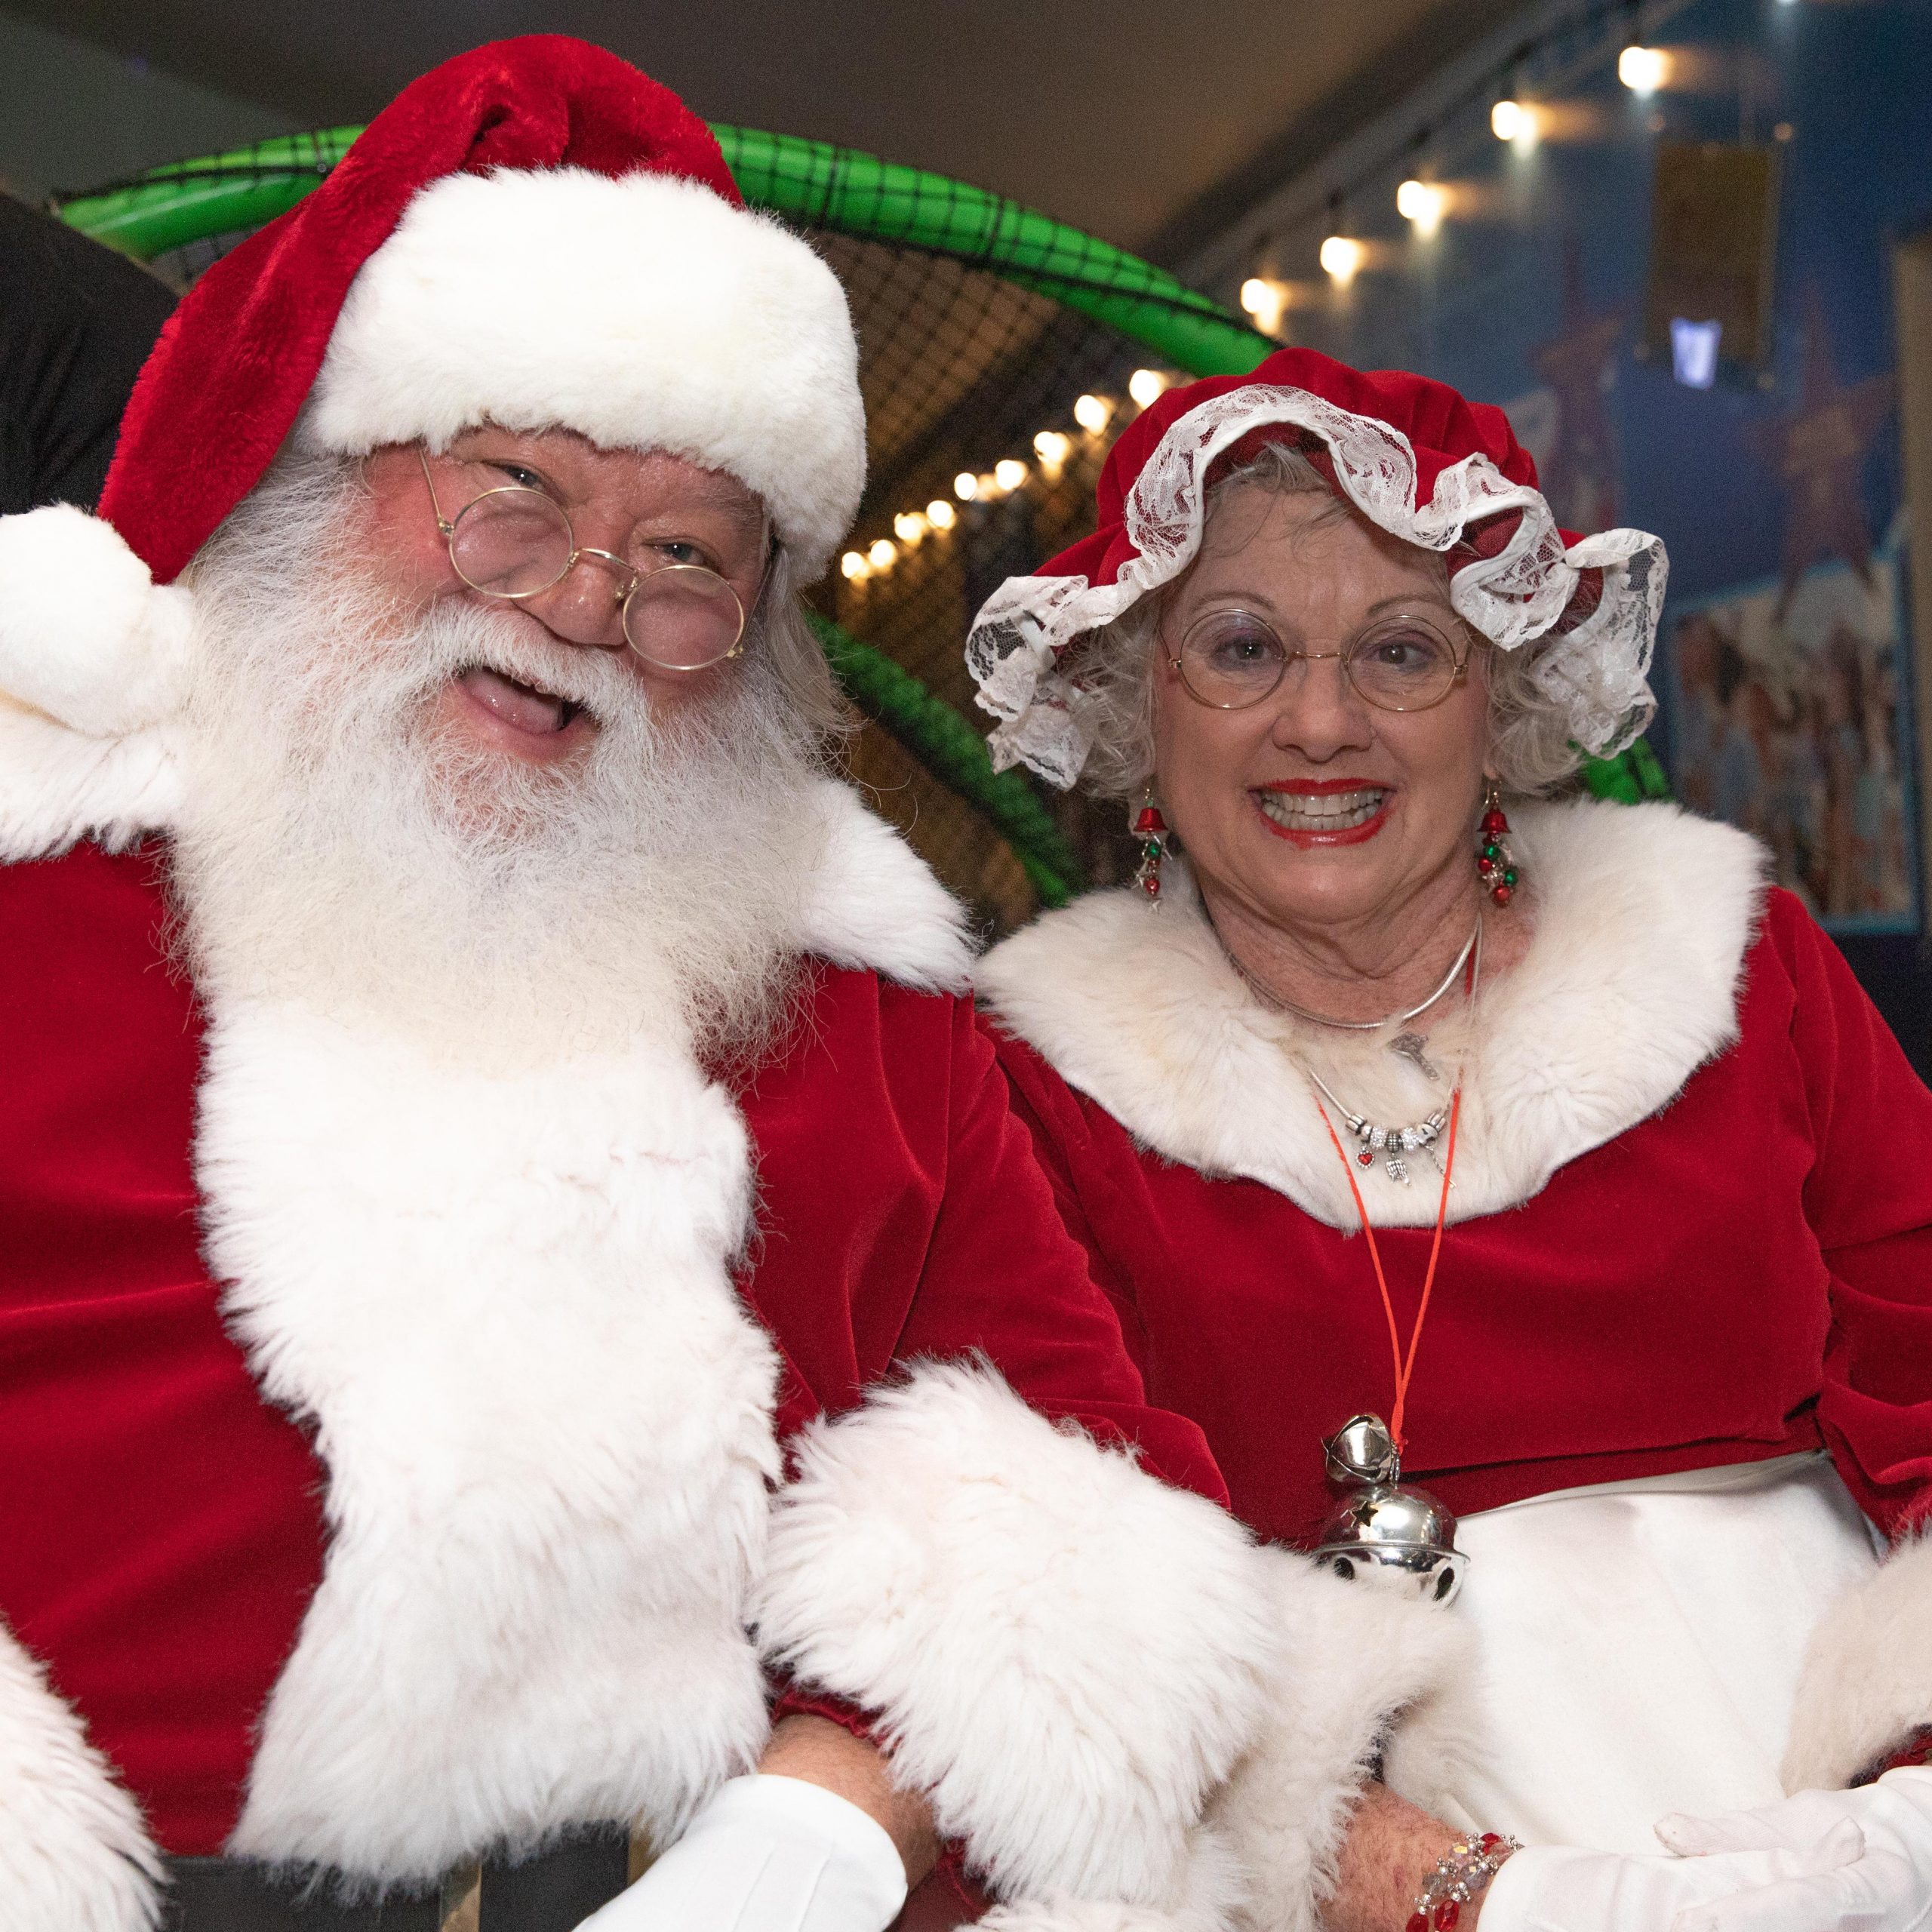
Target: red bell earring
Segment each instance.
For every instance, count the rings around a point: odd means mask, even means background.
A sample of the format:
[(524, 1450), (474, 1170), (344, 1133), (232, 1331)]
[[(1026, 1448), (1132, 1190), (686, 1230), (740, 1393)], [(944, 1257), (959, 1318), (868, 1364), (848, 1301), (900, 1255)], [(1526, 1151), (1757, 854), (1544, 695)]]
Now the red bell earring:
[(1151, 905), (1158, 906), (1161, 891), (1161, 871), (1168, 832), (1163, 816), (1154, 801), (1151, 788), (1141, 808), (1131, 821), (1132, 832), (1142, 841), (1140, 860), (1134, 876), (1134, 884), (1143, 891)]
[(1486, 783), (1484, 814), (1481, 820), (1476, 866), (1480, 881), (1498, 907), (1509, 904), (1519, 876), (1507, 841), (1510, 827), (1501, 807), (1499, 789), (1493, 780)]

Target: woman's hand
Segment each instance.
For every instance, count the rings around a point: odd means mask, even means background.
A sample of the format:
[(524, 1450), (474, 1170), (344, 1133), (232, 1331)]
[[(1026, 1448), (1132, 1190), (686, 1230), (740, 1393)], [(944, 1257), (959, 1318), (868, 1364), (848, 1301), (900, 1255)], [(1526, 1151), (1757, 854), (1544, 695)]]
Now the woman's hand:
[(1690, 1854), (1777, 1848), (1802, 1854), (1830, 1844), (1851, 1844), (1850, 1855), (1823, 1872), (1713, 1903), (1679, 1919), (1676, 1932), (1828, 1932), (1830, 1927), (1855, 1926), (1861, 1932), (1912, 1932), (1932, 1922), (1932, 1768), (1896, 1769), (1860, 1789), (1806, 1792), (1779, 1804), (1707, 1820), (1678, 1815), (1659, 1821), (1658, 1835), (1672, 1849)]
[(786, 1776), (758, 1774), (731, 1780), (701, 1810), (685, 1835), (620, 1896), (584, 1921), (579, 1932), (884, 1932), (908, 1896), (906, 1867), (887, 1829), (857, 1805), (817, 1785)]
[(1841, 1921), (1830, 1916), (1736, 1919), (1707, 1916), (1798, 1886), (1829, 1882), (1837, 1869), (1859, 1855), (1855, 1838), (1841, 1833), (1803, 1849), (1755, 1849), (1687, 1857), (1609, 1854), (1574, 1847), (1534, 1846), (1518, 1852), (1505, 1863), (1481, 1901), (1481, 1932), (1701, 1932), (1720, 1926), (1724, 1932), (1824, 1932)]
[[(1529, 1847), (1508, 1859), (1488, 1887), (1461, 1908), (1454, 1932), (1825, 1932), (1841, 1921), (1831, 1916), (1705, 1920), (1691, 1916), (1716, 1902), (1769, 1897), (1785, 1886), (1827, 1883), (1862, 1850), (1855, 1829), (1820, 1832), (1802, 1844), (1756, 1842), (1690, 1856), (1629, 1856), (1562, 1847)], [(1375, 1783), (1358, 1799), (1338, 1863), (1337, 1887), (1321, 1908), (1325, 1932), (1403, 1932), (1422, 1886), (1443, 1853), (1463, 1835)], [(1913, 1920), (1875, 1921), (1869, 1932), (1905, 1932)]]

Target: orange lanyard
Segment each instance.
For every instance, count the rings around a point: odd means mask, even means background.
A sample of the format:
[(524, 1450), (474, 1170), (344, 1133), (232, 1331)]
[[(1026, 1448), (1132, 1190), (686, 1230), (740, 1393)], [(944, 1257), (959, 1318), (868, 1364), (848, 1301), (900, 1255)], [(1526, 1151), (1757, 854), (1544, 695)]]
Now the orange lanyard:
[(1401, 1347), (1392, 1299), (1375, 1235), (1351, 1164), (1318, 1092), (1314, 1095), (1331, 1142), (1343, 1165), (1366, 1238), (1387, 1321), (1395, 1374), (1395, 1395), (1388, 1427), (1398, 1454), (1406, 1451), (1404, 1426), (1406, 1401), (1423, 1327), (1430, 1303), (1444, 1233), (1447, 1205), (1455, 1157), (1461, 1092), (1460, 1082), (1452, 1094), (1441, 1189), (1432, 1242), (1418, 1310), (1411, 1334), (1406, 1358)]

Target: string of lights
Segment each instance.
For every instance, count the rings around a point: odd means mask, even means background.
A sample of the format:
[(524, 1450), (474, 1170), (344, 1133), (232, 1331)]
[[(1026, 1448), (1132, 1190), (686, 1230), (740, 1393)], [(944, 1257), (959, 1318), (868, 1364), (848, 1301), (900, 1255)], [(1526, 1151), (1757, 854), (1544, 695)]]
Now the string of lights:
[[(1346, 207), (1364, 202), (1377, 183), (1401, 171), (1393, 196), (1395, 211), (1420, 240), (1432, 239), (1457, 210), (1454, 184), (1432, 177), (1425, 158), (1442, 145), (1446, 131), (1487, 103), (1489, 134), (1522, 153), (1532, 149), (1561, 121), (1556, 96), (1614, 56), (1620, 81), (1641, 99), (1671, 85), (1675, 56), (1647, 37), (1690, 0), (1591, 0), (1555, 17), (1540, 32), (1515, 41), (1504, 57), (1437, 107), (1434, 119), (1416, 128), (1402, 149), (1385, 152), (1330, 188), (1321, 213), (1326, 219), (1316, 257), (1332, 285), (1345, 289), (1376, 257), (1371, 242), (1348, 231)], [(1135, 371), (1124, 398), (1083, 392), (1072, 406), (1072, 429), (1049, 424), (1034, 435), (1032, 463), (1016, 454), (1001, 459), (986, 471), (960, 472), (951, 494), (897, 512), (892, 535), (844, 552), (840, 564), (845, 580), (858, 587), (890, 574), (928, 541), (945, 541), (959, 528), (961, 506), (993, 504), (1035, 482), (1054, 483), (1082, 441), (1098, 448), (1127, 415), (1149, 405), (1177, 377), (1155, 368)], [(1280, 276), (1258, 269), (1240, 284), (1238, 303), (1262, 334), (1279, 338), (1287, 315), (1305, 292)], [(1594, 42), (1583, 56), (1543, 75), (1539, 89), (1524, 84), (1559, 47), (1573, 47), (1580, 38)]]
[(841, 558), (841, 573), (850, 583), (861, 586), (891, 571), (929, 539), (945, 540), (959, 526), (961, 505), (995, 503), (1026, 488), (1036, 478), (1048, 484), (1056, 483), (1071, 460), (1084, 448), (1097, 454), (1112, 427), (1152, 404), (1178, 377), (1154, 367), (1134, 371), (1124, 398), (1091, 392), (1081, 393), (1071, 406), (1072, 430), (1048, 425), (1032, 437), (1033, 463), (1016, 456), (1002, 457), (986, 472), (961, 471), (954, 478), (952, 497), (937, 497), (924, 506), (900, 511), (893, 518), (894, 538), (879, 537), (865, 548), (847, 550)]
[[(1651, 37), (1690, 0), (1589, 0), (1553, 14), (1538, 32), (1514, 39), (1503, 54), (1430, 104), (1430, 112), (1401, 142), (1386, 142), (1339, 177), (1331, 166), (1321, 172), (1326, 189), (1294, 216), (1276, 216), (1243, 250), (1252, 266), (1239, 285), (1239, 304), (1262, 333), (1278, 337), (1292, 309), (1309, 299), (1309, 290), (1279, 272), (1283, 243), (1322, 223), (1315, 260), (1332, 287), (1345, 290), (1364, 269), (1383, 264), (1387, 251), (1350, 230), (1346, 211), (1371, 204), (1394, 178), (1394, 210), (1420, 241), (1432, 240), (1460, 210), (1457, 184), (1439, 178), (1429, 158), (1441, 155), (1455, 134), (1481, 125), (1478, 112), (1486, 108), (1488, 132), (1523, 154), (1567, 124), (1558, 96), (1614, 58), (1621, 83), (1641, 99), (1673, 85), (1677, 57)], [(1582, 41), (1583, 54), (1549, 71), (1552, 58)], [(1540, 85), (1527, 85), (1528, 77), (1540, 72)]]

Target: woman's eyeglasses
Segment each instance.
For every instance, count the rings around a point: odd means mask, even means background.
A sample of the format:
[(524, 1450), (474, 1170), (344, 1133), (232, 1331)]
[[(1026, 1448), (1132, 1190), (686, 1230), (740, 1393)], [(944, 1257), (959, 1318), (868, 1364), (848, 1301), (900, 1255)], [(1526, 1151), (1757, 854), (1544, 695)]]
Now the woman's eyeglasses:
[(1234, 710), (1252, 707), (1274, 694), (1294, 663), (1339, 660), (1350, 686), (1364, 702), (1379, 709), (1400, 712), (1426, 709), (1442, 703), (1466, 677), (1469, 648), (1459, 654), (1448, 637), (1429, 620), (1404, 614), (1377, 620), (1335, 652), (1291, 651), (1269, 623), (1249, 612), (1230, 608), (1208, 612), (1189, 626), (1170, 660), (1192, 697), (1213, 708)]

